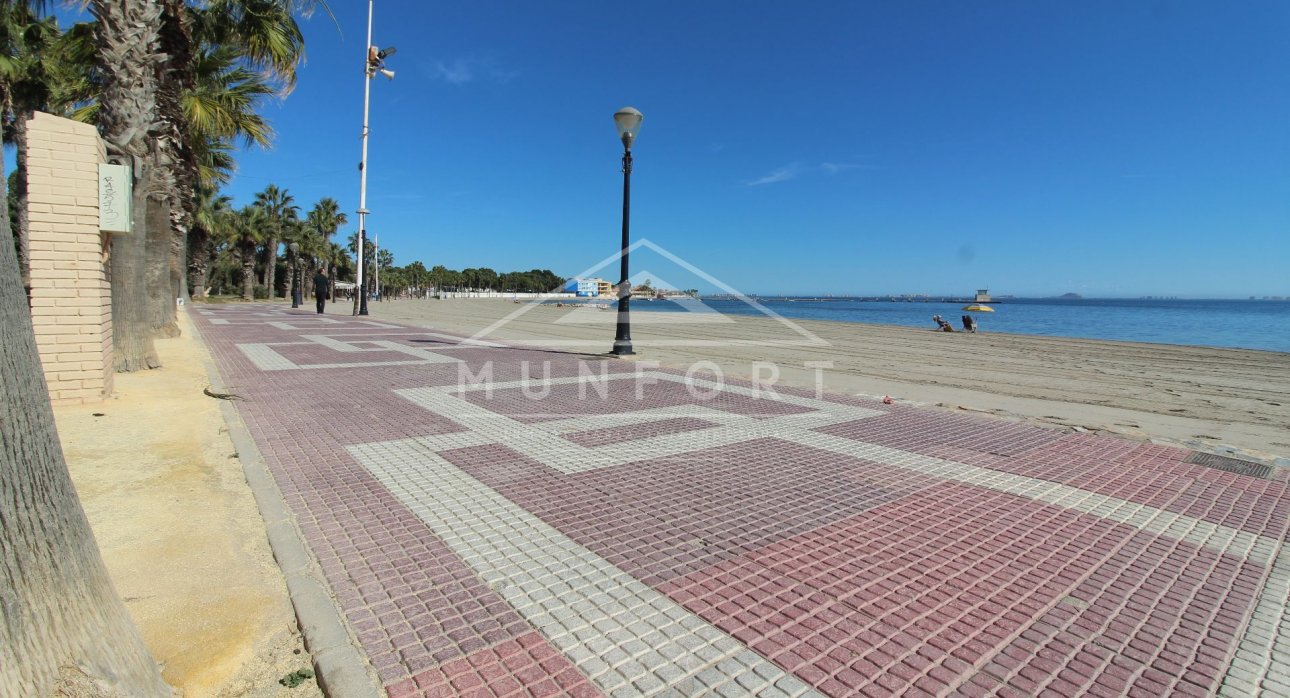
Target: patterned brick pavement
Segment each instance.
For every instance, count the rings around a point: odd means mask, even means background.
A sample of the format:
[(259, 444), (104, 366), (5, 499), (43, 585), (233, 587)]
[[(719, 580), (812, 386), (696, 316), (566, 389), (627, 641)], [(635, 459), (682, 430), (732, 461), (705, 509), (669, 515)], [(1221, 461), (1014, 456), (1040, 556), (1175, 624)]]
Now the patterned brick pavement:
[(195, 308), (195, 316), (237, 403), (336, 598), (338, 608), (390, 696), (718, 695), (727, 696), (1030, 696), (1290, 695), (1290, 546), (1290, 472), (1278, 470), (1265, 480), (1189, 464), (1186, 450), (831, 395), (695, 377), (626, 362), (471, 341), (422, 328), (259, 305)]

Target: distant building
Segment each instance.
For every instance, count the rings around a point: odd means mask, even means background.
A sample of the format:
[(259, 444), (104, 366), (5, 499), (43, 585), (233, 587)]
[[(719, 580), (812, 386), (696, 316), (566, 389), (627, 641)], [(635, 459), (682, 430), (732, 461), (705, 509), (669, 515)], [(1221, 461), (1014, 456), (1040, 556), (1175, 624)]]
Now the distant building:
[(980, 303), (987, 303), (991, 302), (991, 298), (987, 289), (978, 289), (973, 302)]
[(600, 278), (594, 278), (589, 281), (596, 282), (599, 297), (614, 297), (614, 286), (610, 282)]
[(590, 279), (569, 279), (566, 283), (564, 290), (567, 293), (574, 293), (576, 297), (596, 297), (600, 294), (598, 280)]

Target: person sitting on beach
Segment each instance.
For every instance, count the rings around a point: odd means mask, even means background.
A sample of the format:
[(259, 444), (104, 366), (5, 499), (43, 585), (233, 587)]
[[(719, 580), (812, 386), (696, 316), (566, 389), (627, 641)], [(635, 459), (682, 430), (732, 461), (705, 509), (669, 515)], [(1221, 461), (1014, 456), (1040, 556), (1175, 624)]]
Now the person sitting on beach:
[(954, 332), (953, 327), (939, 315), (934, 315), (932, 319), (936, 322), (939, 331)]
[(974, 318), (970, 315), (962, 315), (962, 322), (964, 330), (970, 333), (976, 333), (976, 323)]

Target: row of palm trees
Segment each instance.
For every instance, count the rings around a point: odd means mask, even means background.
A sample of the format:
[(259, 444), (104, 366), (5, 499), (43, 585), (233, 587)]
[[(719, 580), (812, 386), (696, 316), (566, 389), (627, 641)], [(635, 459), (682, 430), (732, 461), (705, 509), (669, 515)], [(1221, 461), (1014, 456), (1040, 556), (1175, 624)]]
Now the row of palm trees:
[[(331, 278), (352, 273), (352, 262), (345, 248), (333, 241), (335, 233), (349, 221), (336, 200), (329, 197), (322, 198), (302, 217), (292, 195), (271, 183), (255, 196), (251, 204), (234, 209), (231, 198), (208, 190), (198, 192), (201, 197), (192, 238), (198, 241), (190, 251), (189, 280), (194, 298), (205, 298), (212, 290), (217, 294), (229, 293), (235, 282), (245, 300), (289, 293), (292, 271), (310, 279), (316, 270), (325, 271)], [(279, 250), (288, 249), (284, 278), (278, 278)]]
[[(188, 295), (192, 280), (200, 280), (210, 258), (210, 220), (199, 221), (201, 206), (219, 198), (218, 188), (232, 176), (236, 146), (269, 145), (273, 131), (258, 111), (264, 98), (289, 94), (305, 47), (298, 20), (324, 4), (323, 0), (79, 0), (93, 19), (60, 29), (48, 0), (0, 0), (0, 108), (5, 140), (18, 150), (10, 202), (20, 263), (26, 269), (26, 122), (36, 110), (96, 124), (112, 161), (133, 166), (133, 233), (111, 238), (111, 266), (114, 348), (118, 371), (159, 366), (151, 339), (177, 333), (174, 297)], [(267, 274), (271, 289), (276, 266), (276, 246), (271, 245)], [(271, 213), (281, 215), (280, 202), (263, 202)], [(274, 228), (273, 239), (285, 239), (286, 228)], [(205, 286), (191, 288), (198, 296)]]

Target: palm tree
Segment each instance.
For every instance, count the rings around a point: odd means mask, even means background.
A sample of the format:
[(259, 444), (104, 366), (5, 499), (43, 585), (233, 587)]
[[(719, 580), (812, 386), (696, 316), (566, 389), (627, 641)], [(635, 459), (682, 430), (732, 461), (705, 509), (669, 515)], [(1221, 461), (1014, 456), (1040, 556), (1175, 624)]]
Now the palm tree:
[(189, 145), (196, 161), (198, 181), (207, 184), (226, 181), (233, 165), (227, 153), (235, 141), (244, 147), (256, 146), (268, 148), (274, 133), (266, 120), (255, 111), (263, 99), (272, 94), (272, 88), (261, 75), (239, 65), (237, 52), (229, 46), (201, 47), (194, 56), (195, 83), (182, 99), (182, 106), (189, 137)]
[[(192, 83), (182, 92), (179, 103), (183, 116), (181, 166), (175, 176), (180, 206), (171, 207), (171, 217), (177, 231), (189, 231), (186, 247), (177, 236), (171, 239), (175, 254), (167, 262), (172, 265), (185, 259), (185, 247), (192, 249), (194, 258), (187, 260), (189, 271), (205, 266), (207, 255), (203, 249), (207, 241), (193, 235), (198, 228), (195, 220), (202, 197), (197, 189), (228, 181), (234, 165), (231, 153), (235, 145), (268, 147), (273, 132), (265, 119), (255, 111), (263, 99), (275, 92), (262, 76), (242, 65), (240, 56), (233, 47), (199, 45), (191, 58)], [(81, 83), (68, 82), (63, 102), (82, 102), (70, 117), (86, 122), (95, 122), (101, 109), (92, 82), (84, 77)], [(66, 52), (73, 56), (82, 50), (80, 28), (91, 26), (82, 23), (69, 31)], [(191, 294), (200, 295), (205, 287), (191, 287)], [(200, 14), (200, 10), (190, 8), (192, 12)]]
[[(177, 241), (182, 241), (196, 214), (192, 193), (199, 182), (225, 177), (233, 162), (228, 156), (231, 141), (241, 139), (245, 145), (267, 146), (272, 130), (254, 110), (260, 98), (275, 91), (285, 95), (285, 88), (274, 89), (265, 79), (275, 79), (282, 85), (294, 84), (296, 65), (303, 59), (303, 37), (292, 13), (309, 7), (293, 0), (221, 0), (199, 3), (182, 0), (161, 0), (164, 8), (160, 42), (169, 60), (160, 75), (158, 105), (165, 136), (163, 143), (176, 166), (169, 181), (168, 200), (181, 203), (170, 211)], [(267, 268), (267, 285), (273, 295), (276, 254), (274, 245)], [(182, 261), (185, 250), (181, 244), (175, 251)]]
[[(286, 91), (294, 81), (294, 68), (303, 55), (303, 41), (293, 18), (323, 4), (320, 0), (212, 0), (197, 6), (212, 13), (202, 25), (185, 0), (87, 0), (98, 25), (97, 58), (102, 81), (100, 129), (114, 156), (128, 156), (141, 165), (135, 170), (134, 234), (114, 237), (112, 260), (114, 336), (118, 370), (135, 370), (158, 365), (151, 343), (153, 328), (148, 306), (151, 301), (160, 317), (174, 312), (173, 290), (163, 282), (175, 276), (186, 239), (183, 214), (195, 197), (183, 195), (196, 182), (196, 151), (186, 145), (182, 114), (182, 93), (195, 84), (188, 62), (204, 37), (209, 45), (234, 44), (255, 69), (266, 67)], [(153, 141), (162, 147), (148, 148)]]
[(348, 222), (346, 214), (341, 212), (339, 204), (332, 197), (324, 197), (318, 201), (306, 216), (306, 220), (312, 229), (318, 232), (326, 241), (330, 241), (337, 231)]
[(212, 241), (226, 235), (228, 230), (234, 225), (231, 198), (225, 195), (219, 195), (211, 186), (203, 184), (196, 189), (197, 210), (189, 236), (189, 280), (193, 296), (199, 299), (206, 298), (207, 279), (209, 266), (214, 251)]
[(267, 240), (268, 214), (264, 208), (253, 205), (242, 208), (233, 219), (231, 233), (235, 241), (242, 267), (242, 296), (244, 300), (254, 300), (255, 272), (255, 264), (259, 245)]
[(266, 264), (263, 276), (263, 284), (268, 290), (270, 299), (275, 296), (275, 274), (278, 246), (288, 225), (297, 218), (299, 209), (294, 203), (293, 197), (284, 190), (270, 183), (264, 190), (255, 195), (255, 206), (264, 210), (266, 215), (265, 222), (267, 226), (266, 249)]
[(328, 243), (327, 262), (329, 266), (329, 277), (334, 280), (338, 280), (345, 276), (352, 276), (354, 272), (353, 261), (344, 247), (337, 243)]
[(146, 279), (149, 271), (148, 244), (150, 192), (154, 191), (154, 179), (163, 167), (162, 152), (152, 147), (153, 136), (161, 130), (157, 118), (158, 70), (162, 63), (158, 38), (163, 10), (159, 0), (122, 1), (116, 0), (90, 0), (91, 11), (97, 22), (98, 70), (101, 80), (99, 130), (109, 149), (109, 158), (135, 163), (132, 202), (132, 234), (112, 236), (110, 261), (112, 286), (113, 346), (117, 371), (132, 371), (160, 366), (152, 341), (153, 336)]

